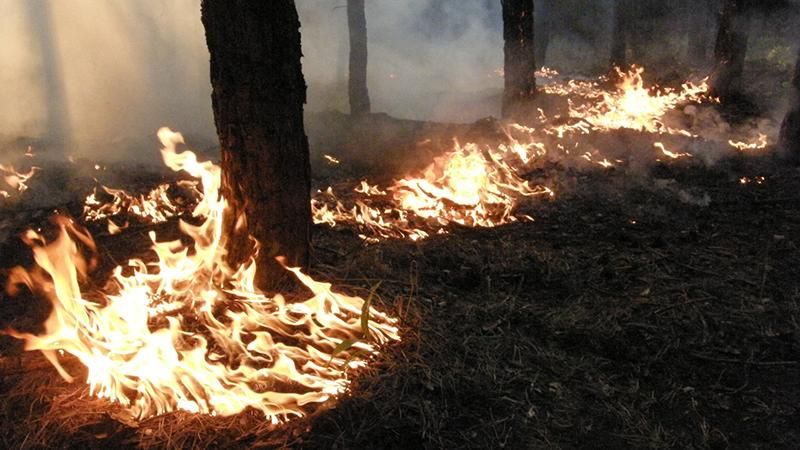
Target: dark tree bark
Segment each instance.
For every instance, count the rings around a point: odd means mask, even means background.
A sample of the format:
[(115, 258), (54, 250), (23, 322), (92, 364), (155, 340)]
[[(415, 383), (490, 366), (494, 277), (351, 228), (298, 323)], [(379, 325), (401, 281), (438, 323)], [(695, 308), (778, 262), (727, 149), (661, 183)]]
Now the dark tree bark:
[(367, 32), (365, 9), (365, 0), (347, 0), (347, 12), (349, 29), (350, 51), (349, 74), (349, 94), (351, 114), (356, 115), (370, 114), (371, 108), (367, 84), (367, 65), (368, 61)]
[(505, 88), (502, 112), (503, 118), (515, 118), (520, 119), (528, 112), (532, 101), (537, 95), (535, 73), (536, 69), (534, 35), (534, 5), (533, 0), (502, 0), (505, 45), (504, 49), (505, 59)]
[(686, 31), (688, 39), (687, 58), (692, 64), (703, 65), (707, 63), (711, 37), (709, 30), (713, 29), (714, 22), (712, 0), (687, 0), (684, 6), (684, 11), (687, 19), (686, 26)]
[[(274, 290), (287, 280), (286, 273), (275, 261), (275, 256), (283, 256), (291, 266), (306, 266), (308, 261), (311, 216), (310, 207), (310, 172), (308, 144), (303, 122), (303, 107), (306, 100), (306, 88), (301, 66), (301, 39), (298, 14), (293, 0), (254, 1), (250, 0), (202, 0), (202, 17), (211, 58), (211, 76), (214, 117), (222, 152), (222, 192), (229, 204), (226, 227), (230, 262), (236, 265), (251, 255), (252, 247), (247, 236), (251, 235), (261, 244), (257, 260), (257, 286), (265, 290)], [(236, 225), (238, 217), (244, 217), (247, 223)]]
[(780, 146), (787, 156), (796, 163), (800, 163), (800, 52), (798, 52), (798, 57), (793, 77), (791, 83), (790, 106), (788, 111), (782, 124), (780, 136)]
[(612, 67), (617, 67), (624, 68), (628, 66), (627, 59), (628, 42), (630, 33), (629, 22), (629, 12), (626, 7), (628, 6), (626, 0), (615, 0), (614, 5), (611, 51), (610, 63)]
[(717, 96), (724, 102), (741, 89), (741, 82), (748, 45), (750, 26), (750, 14), (746, 13), (746, 0), (725, 0), (720, 21), (715, 50), (716, 65), (711, 77), (710, 86), (712, 95)]
[(535, 61), (537, 65), (542, 66), (546, 65), (546, 58), (551, 38), (552, 22), (554, 15), (556, 5), (550, 0), (538, 0), (534, 5), (535, 14), (534, 25), (535, 55)]

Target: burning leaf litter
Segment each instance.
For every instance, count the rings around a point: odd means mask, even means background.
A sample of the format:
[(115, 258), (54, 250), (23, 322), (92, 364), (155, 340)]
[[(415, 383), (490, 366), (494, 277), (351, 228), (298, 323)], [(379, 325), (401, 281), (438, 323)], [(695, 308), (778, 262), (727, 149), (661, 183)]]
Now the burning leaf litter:
[[(404, 178), (385, 188), (371, 187), (365, 181), (353, 191), (363, 195), (346, 207), (331, 187), (317, 192), (312, 204), (315, 223), (333, 226), (344, 224), (356, 227), (366, 241), (373, 242), (388, 238), (424, 239), (432, 233), (446, 233), (448, 224), (483, 227), (491, 227), (519, 221), (513, 212), (524, 197), (554, 197), (553, 187), (531, 185), (520, 175), (540, 160), (548, 158), (563, 160), (575, 157), (606, 169), (624, 165), (626, 160), (603, 155), (597, 148), (583, 151), (575, 136), (610, 132), (623, 129), (661, 136), (676, 136), (687, 139), (700, 139), (703, 131), (680, 127), (664, 119), (667, 114), (685, 105), (717, 101), (709, 96), (707, 79), (683, 83), (680, 89), (645, 87), (642, 67), (633, 66), (628, 72), (616, 68), (618, 83), (610, 90), (602, 86), (609, 81), (605, 76), (595, 80), (563, 80), (556, 70), (544, 68), (537, 72), (538, 77), (546, 80), (542, 90), (546, 93), (569, 98), (568, 122), (559, 116), (549, 117), (540, 109), (538, 113), (539, 128), (518, 124), (510, 124), (507, 129), (508, 142), (493, 147), (474, 144), (456, 145), (453, 150), (438, 158), (420, 175)], [(661, 141), (653, 143), (657, 161), (690, 159), (695, 156), (690, 152), (670, 149)], [(760, 134), (756, 143), (741, 143), (741, 148), (731, 141), (730, 145), (741, 150), (745, 148), (762, 149), (768, 145), (766, 134)]]
[[(116, 189), (101, 185), (99, 192), (97, 188), (85, 199), (83, 217), (85, 221), (90, 222), (107, 221), (109, 233), (117, 234), (127, 227), (129, 223), (119, 224), (111, 219), (119, 215), (127, 219), (133, 217), (144, 223), (149, 224), (163, 223), (171, 218), (180, 216), (191, 211), (193, 204), (192, 199), (200, 199), (204, 195), (198, 188), (198, 182), (191, 180), (181, 180), (174, 184), (162, 183), (145, 195), (133, 195), (123, 189)], [(170, 195), (177, 188), (188, 193), (189, 199), (180, 198)]]
[[(61, 366), (57, 355), (65, 352), (77, 358), (88, 370), (87, 382), (93, 395), (125, 406), (136, 419), (178, 410), (226, 416), (251, 408), (261, 411), (274, 424), (306, 413), (305, 406), (325, 401), (345, 391), (348, 384), (347, 370), (366, 364), (359, 356), (377, 353), (377, 345), (399, 339), (396, 320), (370, 307), (364, 308), (365, 300), (333, 292), (330, 284), (318, 282), (294, 268), (288, 268), (314, 295), (301, 301), (280, 296), (268, 297), (254, 289), (255, 264), (253, 260), (240, 267), (229, 267), (225, 261), (226, 240), (222, 225), (227, 202), (219, 194), (221, 168), (209, 162), (200, 162), (192, 152), (175, 150), (184, 141), (181, 135), (164, 128), (159, 132), (165, 164), (175, 171), (184, 171), (201, 180), (203, 194), (192, 214), (205, 220), (199, 225), (180, 223), (182, 232), (194, 241), (194, 246), (184, 246), (180, 241), (158, 242), (154, 233), (149, 234), (158, 260), (151, 263), (136, 259), (114, 270), (112, 279), (117, 289), (113, 292), (82, 293), (80, 285), (95, 261), (84, 256), (80, 249), (95, 250), (92, 236), (69, 218), (56, 217), (58, 236), (53, 240), (31, 229), (23, 236), (34, 252), (37, 267), (31, 270), (15, 268), (8, 289), (19, 289), (23, 286), (48, 298), (54, 308), (44, 325), (45, 333), (38, 335), (10, 330), (4, 332), (25, 341), (25, 350), (41, 350), (66, 381), (74, 378)], [(355, 342), (347, 349), (340, 349), (345, 341)]]
[[(11, 197), (13, 192), (20, 193), (25, 192), (28, 188), (27, 182), (41, 169), (36, 166), (32, 166), (26, 171), (22, 171), (18, 169), (13, 165), (7, 164), (0, 164), (0, 179), (3, 183), (0, 183), (0, 197), (7, 199)], [(29, 146), (24, 153), (24, 157), (30, 159), (35, 156), (32, 147)]]
[(737, 150), (744, 152), (745, 151), (762, 150), (766, 148), (769, 144), (767, 135), (762, 133), (758, 133), (758, 136), (754, 139), (748, 142), (746, 141), (738, 141), (730, 140), (728, 141), (729, 145)]
[[(133, 260), (113, 272), (117, 292), (91, 293), (88, 300), (78, 286), (92, 264), (78, 249), (94, 250), (94, 241), (87, 231), (68, 219), (58, 218), (59, 236), (53, 240), (31, 230), (24, 237), (33, 248), (39, 268), (29, 271), (15, 270), (12, 286), (25, 285), (48, 296), (54, 307), (43, 335), (37, 336), (10, 330), (6, 332), (26, 341), (26, 350), (42, 350), (66, 380), (72, 377), (58, 364), (57, 351), (75, 355), (87, 368), (92, 394), (127, 406), (135, 417), (146, 417), (177, 410), (231, 416), (247, 408), (256, 408), (274, 423), (305, 414), (304, 405), (323, 402), (347, 389), (347, 369), (365, 364), (355, 355), (376, 353), (378, 344), (399, 339), (395, 320), (368, 306), (364, 316), (364, 299), (333, 293), (329, 284), (316, 282), (295, 269), (287, 268), (315, 295), (303, 302), (291, 302), (281, 296), (267, 297), (253, 289), (254, 262), (238, 268), (229, 267), (224, 261), (225, 238), (221, 231), (226, 202), (219, 195), (219, 166), (199, 162), (191, 152), (176, 153), (181, 136), (166, 129), (160, 132), (165, 163), (174, 171), (186, 171), (203, 182), (181, 182), (177, 186), (193, 193), (195, 203), (176, 203), (171, 185), (162, 184), (143, 196), (104, 186), (85, 198), (85, 221), (107, 220), (110, 234), (118, 233), (128, 224), (110, 221), (115, 217), (134, 217), (150, 225), (189, 213), (205, 220), (200, 226), (181, 222), (181, 230), (195, 242), (192, 248), (176, 242), (159, 242), (150, 233), (158, 263)], [(582, 152), (579, 142), (561, 142), (565, 137), (620, 129), (696, 138), (697, 133), (665, 124), (663, 116), (684, 103), (708, 101), (705, 82), (684, 84), (681, 90), (644, 88), (641, 67), (626, 73), (619, 71), (620, 82), (614, 91), (603, 91), (597, 81), (558, 82), (556, 71), (543, 72), (546, 92), (585, 99), (586, 104), (569, 102), (569, 123), (539, 111), (539, 129), (514, 123), (507, 128), (508, 142), (493, 147), (459, 143), (419, 174), (401, 179), (385, 188), (362, 181), (352, 190), (358, 197), (347, 207), (331, 187), (317, 193), (312, 202), (315, 224), (355, 226), (368, 243), (389, 238), (421, 240), (433, 233), (448, 233), (448, 226), (491, 227), (532, 218), (514, 214), (522, 198), (555, 196), (551, 187), (530, 184), (522, 175), (532, 164), (554, 153), (576, 157), (607, 169), (626, 163), (623, 159), (606, 157), (595, 149)], [(35, 170), (23, 175), (2, 165), (6, 182), (22, 192)], [(693, 157), (690, 153), (670, 150), (660, 141), (653, 147), (669, 160)], [(681, 202), (707, 206), (711, 198), (680, 191)], [(766, 134), (751, 143), (728, 142), (738, 150), (766, 148)], [(326, 162), (339, 165), (339, 159), (325, 154)], [(546, 138), (557, 138), (555, 147), (544, 143)]]

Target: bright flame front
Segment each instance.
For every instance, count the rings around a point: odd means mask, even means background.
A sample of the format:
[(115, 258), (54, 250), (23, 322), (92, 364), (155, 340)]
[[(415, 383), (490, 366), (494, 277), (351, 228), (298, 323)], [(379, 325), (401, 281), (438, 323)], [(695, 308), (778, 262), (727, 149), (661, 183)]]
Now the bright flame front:
[[(482, 148), (471, 143), (464, 145), (456, 144), (454, 149), (437, 158), (418, 176), (403, 178), (384, 190), (363, 181), (353, 190), (362, 196), (351, 209), (347, 209), (335, 194), (332, 188), (319, 192), (311, 203), (315, 223), (333, 226), (342, 223), (355, 224), (364, 232), (361, 236), (370, 242), (386, 238), (407, 238), (415, 241), (429, 236), (431, 231), (446, 233), (445, 227), (451, 223), (471, 227), (493, 227), (519, 220), (513, 213), (521, 197), (554, 196), (553, 191), (543, 186), (533, 186), (519, 176), (517, 167), (528, 162), (535, 145), (516, 144)], [(375, 197), (386, 207), (372, 206), (367, 203)]]
[(317, 282), (296, 269), (288, 268), (314, 295), (298, 302), (279, 295), (268, 297), (254, 289), (255, 264), (252, 260), (240, 268), (229, 267), (225, 261), (226, 242), (222, 226), (227, 203), (220, 195), (220, 168), (209, 162), (199, 162), (193, 153), (175, 151), (184, 138), (166, 128), (159, 131), (164, 161), (172, 170), (187, 172), (201, 181), (203, 194), (193, 213), (203, 223), (194, 225), (181, 221), (180, 228), (195, 244), (189, 247), (179, 242), (157, 242), (154, 233), (150, 234), (158, 260), (152, 264), (136, 259), (114, 270), (115, 293), (83, 294), (78, 282), (86, 276), (94, 261), (84, 257), (81, 250), (95, 251), (92, 236), (67, 218), (57, 217), (58, 237), (51, 241), (31, 230), (24, 237), (32, 248), (38, 268), (32, 270), (14, 269), (8, 288), (12, 291), (24, 285), (49, 299), (54, 307), (41, 336), (9, 330), (5, 333), (26, 340), (26, 350), (41, 350), (68, 381), (73, 380), (56, 358), (61, 350), (76, 357), (88, 368), (88, 383), (93, 394), (127, 406), (135, 417), (142, 418), (178, 410), (209, 414), (232, 415), (251, 407), (261, 411), (274, 423), (304, 414), (304, 405), (323, 402), (345, 390), (348, 384), (347, 369), (365, 364), (360, 357), (376, 353), (376, 345), (399, 338), (395, 319), (366, 306), (363, 299), (332, 292), (330, 284)]

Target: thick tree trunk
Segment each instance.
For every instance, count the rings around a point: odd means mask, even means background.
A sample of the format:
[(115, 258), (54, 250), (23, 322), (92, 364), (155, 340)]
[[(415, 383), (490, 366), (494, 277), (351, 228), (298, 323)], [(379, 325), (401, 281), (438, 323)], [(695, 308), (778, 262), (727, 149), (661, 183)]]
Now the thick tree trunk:
[(716, 65), (710, 80), (711, 94), (718, 97), (724, 102), (741, 89), (741, 82), (747, 50), (750, 27), (750, 16), (746, 10), (746, 0), (725, 0), (720, 21), (715, 50)]
[[(257, 284), (260, 289), (273, 290), (287, 280), (286, 274), (275, 261), (275, 256), (283, 256), (291, 266), (307, 266), (311, 218), (310, 207), (310, 172), (308, 144), (303, 122), (303, 106), (306, 100), (306, 87), (301, 68), (301, 42), (299, 17), (293, 0), (254, 1), (250, 0), (202, 0), (202, 17), (211, 58), (211, 77), (214, 116), (222, 151), (222, 192), (229, 204), (226, 227), (230, 241), (228, 247), (230, 263), (237, 264), (251, 255), (252, 247), (247, 236), (251, 235), (261, 244), (257, 260)], [(246, 223), (236, 225), (239, 217), (244, 217)]]
[(528, 111), (532, 101), (536, 96), (536, 84), (535, 73), (536, 69), (534, 35), (534, 7), (533, 0), (502, 0), (505, 45), (504, 49), (505, 59), (505, 89), (502, 114), (504, 118), (514, 118), (521, 119)]
[(367, 67), (368, 59), (366, 18), (365, 11), (365, 0), (347, 0), (347, 11), (349, 30), (350, 47), (349, 80), (349, 96), (352, 115), (370, 114), (371, 108), (367, 84)]
[(626, 68), (628, 66), (627, 59), (628, 41), (630, 32), (629, 25), (629, 12), (627, 9), (628, 3), (624, 0), (615, 0), (614, 5), (613, 21), (610, 65), (614, 67)]
[(536, 13), (534, 21), (535, 59), (536, 64), (540, 66), (546, 65), (546, 58), (551, 38), (552, 22), (554, 14), (554, 9), (556, 6), (552, 0), (538, 0), (535, 4), (534, 9)]
[(782, 125), (780, 136), (780, 146), (787, 156), (796, 163), (800, 163), (800, 52), (798, 52), (798, 57), (794, 73), (791, 84), (790, 106)]

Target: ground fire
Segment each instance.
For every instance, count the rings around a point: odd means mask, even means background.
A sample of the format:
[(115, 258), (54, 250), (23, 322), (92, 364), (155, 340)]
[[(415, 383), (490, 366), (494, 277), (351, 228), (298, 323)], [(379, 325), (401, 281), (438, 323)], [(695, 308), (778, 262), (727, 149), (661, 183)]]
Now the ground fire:
[[(800, 4), (793, 1), (689, 1), (417, 0), (390, 5), (351, 0), (327, 8), (306, 0), (223, 0), (100, 6), (79, 0), (70, 8), (51, 0), (8, 0), (1, 47), (20, 57), (6, 64), (8, 111), (0, 128), (0, 320), (0, 440), (7, 448), (126, 448), (301, 447), (348, 448), (729, 447), (796, 448), (800, 365), (798, 242), (800, 65), (793, 31), (800, 22)], [(97, 37), (82, 32), (86, 16), (98, 19)], [(109, 55), (131, 55), (118, 71)], [(127, 91), (107, 98), (110, 84)]]

